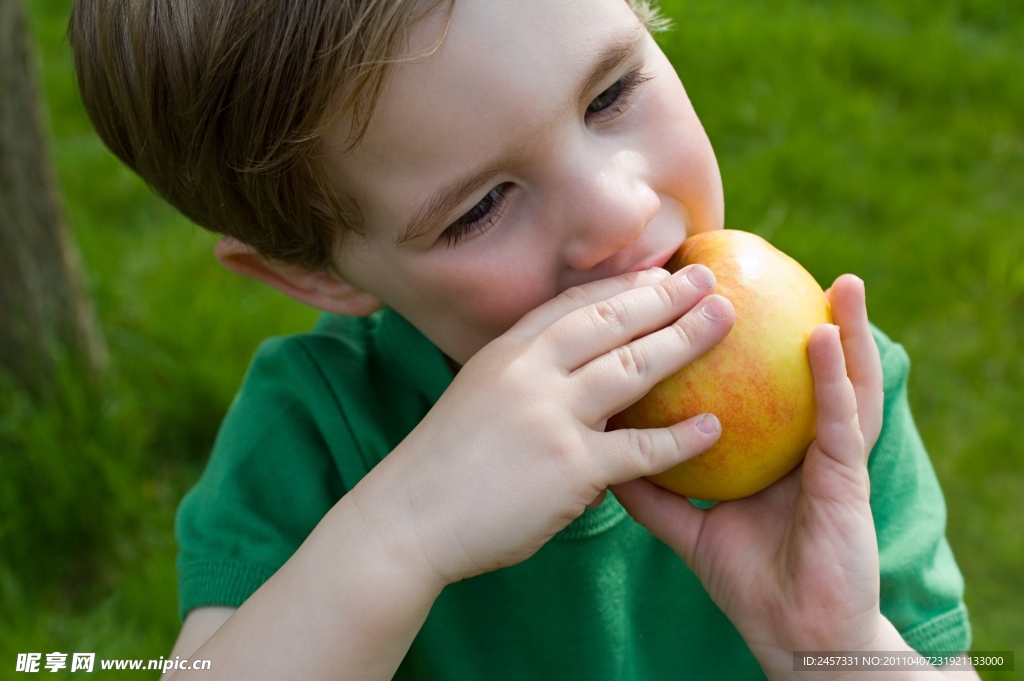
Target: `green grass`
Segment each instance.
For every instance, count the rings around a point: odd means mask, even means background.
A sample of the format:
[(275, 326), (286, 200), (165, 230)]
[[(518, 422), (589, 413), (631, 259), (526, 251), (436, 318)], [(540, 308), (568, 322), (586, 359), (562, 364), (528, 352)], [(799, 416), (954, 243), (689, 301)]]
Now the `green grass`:
[[(913, 361), (909, 396), (947, 496), (950, 540), (965, 575), (976, 650), (1013, 649), (1024, 654), (1024, 538), (1023, 437), (1015, 420), (1024, 410), (1024, 100), (1024, 5), (990, 0), (881, 2), (662, 1), (676, 28), (659, 38), (679, 72), (718, 153), (726, 190), (727, 226), (756, 231), (801, 261), (826, 285), (842, 272), (855, 272), (866, 281), (872, 320), (906, 347)], [(229, 274), (211, 257), (214, 238), (174, 214), (100, 145), (78, 102), (64, 32), (71, 2), (33, 0), (30, 4), (48, 109), (53, 153), (68, 219), (81, 254), (112, 357), (109, 376), (94, 393), (67, 367), (60, 399), (40, 406), (9, 385), (0, 393), (0, 665), (10, 665), (18, 651), (94, 651), (104, 658), (166, 656), (177, 633), (173, 514), (180, 498), (199, 474), (221, 418), (260, 339), (308, 329), (317, 314), (269, 289)]]

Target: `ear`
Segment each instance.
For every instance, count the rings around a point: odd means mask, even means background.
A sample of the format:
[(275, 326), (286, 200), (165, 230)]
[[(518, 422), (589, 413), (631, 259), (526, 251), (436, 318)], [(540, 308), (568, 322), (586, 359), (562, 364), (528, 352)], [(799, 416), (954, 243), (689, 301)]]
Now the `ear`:
[(318, 309), (337, 314), (353, 316), (366, 316), (384, 305), (380, 299), (348, 283), (332, 272), (324, 271), (312, 271), (296, 265), (266, 259), (251, 247), (229, 236), (225, 236), (218, 241), (214, 250), (215, 255), (224, 267), (237, 274), (261, 281), (281, 291), (293, 299)]

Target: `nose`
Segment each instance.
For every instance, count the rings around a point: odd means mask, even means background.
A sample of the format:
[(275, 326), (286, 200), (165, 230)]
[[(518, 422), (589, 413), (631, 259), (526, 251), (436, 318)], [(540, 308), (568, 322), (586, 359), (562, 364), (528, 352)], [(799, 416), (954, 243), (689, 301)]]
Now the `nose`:
[(611, 157), (596, 172), (593, 166), (577, 169), (571, 176), (569, 191), (571, 198), (567, 203), (568, 212), (565, 222), (567, 237), (564, 242), (564, 258), (567, 266), (579, 271), (588, 271), (605, 262), (609, 270), (615, 272), (635, 261), (639, 255), (631, 252), (629, 246), (635, 243), (661, 207), (660, 199), (644, 178), (641, 159), (629, 154), (622, 153)]

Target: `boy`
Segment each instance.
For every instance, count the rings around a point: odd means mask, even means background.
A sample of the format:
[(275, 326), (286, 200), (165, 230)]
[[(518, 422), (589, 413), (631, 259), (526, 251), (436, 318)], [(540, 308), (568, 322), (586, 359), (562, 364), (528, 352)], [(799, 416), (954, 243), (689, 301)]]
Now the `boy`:
[[(861, 280), (845, 274), (828, 291), (837, 325), (816, 328), (809, 349), (818, 406), (818, 437), (800, 468), (757, 496), (702, 510), (642, 479), (708, 449), (719, 436), (718, 420), (707, 414), (666, 429), (604, 432), (605, 420), (726, 336), (734, 320), (729, 300), (715, 294), (713, 273), (697, 265), (670, 276), (661, 267), (689, 234), (723, 227), (723, 197), (715, 156), (677, 76), (641, 21), (650, 10), (624, 1), (271, 2), (193, 4), (168, 0), (129, 7), (79, 2), (72, 32), (84, 100), (105, 141), (167, 198), (200, 224), (224, 233), (215, 254), (233, 272), (257, 278), (326, 313), (313, 333), (264, 343), (223, 425), (207, 470), (181, 505), (177, 522), (182, 631), (170, 657), (213, 660), (212, 679), (794, 678), (793, 651), (966, 650), (970, 644), (962, 581), (944, 537), (944, 502), (906, 406), (904, 352), (868, 323)], [(829, 670), (813, 678), (853, 678), (857, 673)]]

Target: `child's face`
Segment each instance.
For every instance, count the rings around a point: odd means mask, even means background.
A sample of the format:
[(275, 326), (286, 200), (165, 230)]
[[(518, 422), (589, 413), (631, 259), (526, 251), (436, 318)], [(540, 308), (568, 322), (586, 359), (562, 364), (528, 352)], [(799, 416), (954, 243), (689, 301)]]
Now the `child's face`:
[[(337, 183), (359, 204), (365, 222), (366, 239), (348, 238), (338, 254), (337, 265), (347, 282), (377, 296), (410, 321), (450, 357), (461, 364), (527, 313), (571, 286), (664, 264), (689, 234), (722, 228), (724, 208), (720, 175), (710, 143), (672, 66), (624, 0), (553, 1), (549, 0), (456, 0), (448, 32), (437, 53), (394, 67), (363, 140), (353, 151), (330, 162)], [(444, 22), (433, 16), (413, 28), (409, 54), (434, 46)]]

